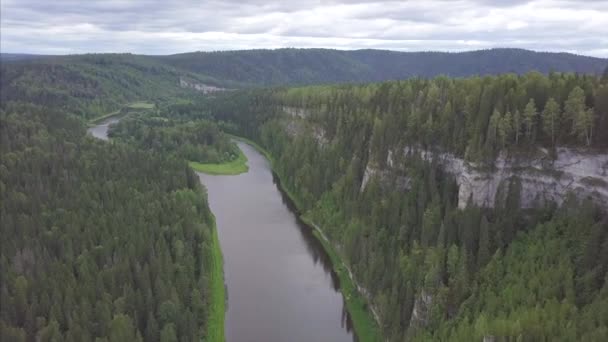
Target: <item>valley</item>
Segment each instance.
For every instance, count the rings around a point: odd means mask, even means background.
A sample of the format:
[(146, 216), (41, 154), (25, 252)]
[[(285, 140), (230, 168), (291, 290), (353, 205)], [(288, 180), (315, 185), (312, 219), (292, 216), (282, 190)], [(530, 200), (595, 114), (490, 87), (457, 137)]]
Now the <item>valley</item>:
[[(431, 341), (507, 340), (522, 337), (531, 340), (601, 340), (608, 335), (608, 74), (600, 75), (603, 59), (500, 49), (417, 60), (419, 74), (397, 72), (405, 59), (419, 56), (384, 51), (284, 50), (145, 56), (127, 54), (29, 57), (2, 63), (2, 337), (28, 340)], [(460, 60), (486, 61), (486, 54), (520, 58), (522, 70), (464, 68)], [(453, 76), (433, 76), (441, 69), (429, 62), (453, 56)], [(539, 63), (562, 66), (563, 72), (550, 72), (538, 67)], [(314, 72), (297, 71), (292, 65), (311, 68)]]

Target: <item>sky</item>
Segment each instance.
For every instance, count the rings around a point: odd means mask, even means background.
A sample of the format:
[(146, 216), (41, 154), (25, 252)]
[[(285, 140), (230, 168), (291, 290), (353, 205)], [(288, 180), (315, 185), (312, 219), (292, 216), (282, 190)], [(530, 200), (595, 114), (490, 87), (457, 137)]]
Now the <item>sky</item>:
[(100, 1), (84, 0), (0, 0), (0, 51), (14, 53), (61, 54), (100, 52), (128, 52), (142, 54), (170, 54), (184, 52), (286, 47), (352, 49), (372, 48), (405, 51), (460, 51), (504, 47), (524, 48), (540, 51), (562, 51), (598, 57), (608, 57), (608, 1), (526, 0), (386, 1), (377, 0), (293, 1), (230, 0), (155, 0), (135, 1), (113, 0)]

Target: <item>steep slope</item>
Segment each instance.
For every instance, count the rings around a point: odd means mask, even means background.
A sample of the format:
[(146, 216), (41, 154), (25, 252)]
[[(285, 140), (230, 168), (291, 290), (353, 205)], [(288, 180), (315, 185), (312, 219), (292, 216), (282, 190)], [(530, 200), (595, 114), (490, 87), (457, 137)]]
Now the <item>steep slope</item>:
[(184, 160), (166, 153), (144, 151), (120, 142), (106, 143), (88, 136), (82, 120), (110, 112), (134, 100), (161, 101), (175, 97), (190, 96), (190, 91), (181, 87), (180, 78), (187, 77), (193, 81), (206, 81), (198, 76), (176, 70), (143, 57), (128, 55), (86, 55), (48, 58), (2, 63), (0, 90), (0, 236), (0, 341), (80, 341), (103, 340), (117, 341), (202, 340), (223, 333), (223, 294), (221, 262), (214, 220), (207, 204), (206, 196), (197, 176)]
[(223, 84), (210, 78), (184, 71), (165, 65), (145, 56), (139, 56), (128, 54), (93, 54), (89, 55), (59, 56), (41, 57), (2, 63), (0, 71), (1, 89), (0, 100), (3, 105), (10, 101), (34, 103), (48, 107), (66, 110), (85, 118), (92, 118), (116, 110), (126, 103), (133, 101), (146, 100), (158, 102), (174, 97), (185, 96), (188, 92), (182, 81), (187, 80), (193, 83), (205, 83), (215, 85)]
[(320, 86), (246, 92), (226, 97), (224, 109), (218, 102), (213, 111), (217, 119), (230, 122), (235, 134), (244, 134), (269, 150), (282, 185), (296, 197), (307, 220), (319, 227), (348, 266), (379, 317), (384, 335), (390, 340), (510, 340), (605, 340), (608, 336), (608, 321), (605, 312), (608, 271), (608, 148), (606, 95), (608, 84), (596, 76), (522, 74), (456, 79), (443, 77), (362, 85)]
[(295, 85), (346, 82), (362, 82), (403, 79), (413, 77), (433, 77), (441, 74), (456, 77), (495, 74), (510, 72), (519, 74), (534, 70), (546, 73), (553, 71), (600, 74), (608, 64), (608, 60), (565, 53), (547, 53), (516, 49), (497, 49), (455, 53), (433, 52), (403, 52), (379, 50), (363, 50), (349, 51), (322, 49), (278, 49), (276, 50), (258, 50), (203, 52), (197, 52), (155, 57), (156, 59), (177, 67), (221, 79), (259, 85)]

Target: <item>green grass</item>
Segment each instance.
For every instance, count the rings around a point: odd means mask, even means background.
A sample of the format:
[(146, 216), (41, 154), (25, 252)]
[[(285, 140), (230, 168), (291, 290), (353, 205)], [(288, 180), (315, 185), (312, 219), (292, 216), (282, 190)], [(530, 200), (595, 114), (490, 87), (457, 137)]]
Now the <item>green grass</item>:
[(223, 269), (223, 260), (217, 231), (217, 227), (215, 223), (215, 218), (213, 218), (212, 237), (210, 284), (210, 290), (211, 296), (210, 300), (209, 315), (207, 322), (207, 329), (204, 341), (215, 342), (221, 342), (225, 341), (224, 331), (225, 311), (226, 302)]
[[(92, 126), (96, 125), (102, 121), (111, 117), (123, 114), (121, 109), (115, 111), (93, 118), (88, 121), (88, 126)], [(138, 109), (153, 109), (155, 105), (153, 103), (149, 103), (141, 101), (137, 101), (139, 102), (135, 102), (128, 104), (124, 105), (123, 108)]]
[[(377, 324), (370, 311), (367, 307), (366, 301), (359, 292), (350, 277), (349, 272), (345, 264), (331, 245), (329, 241), (325, 240), (318, 229), (314, 229), (313, 233), (322, 244), (330, 257), (333, 268), (338, 276), (340, 281), (340, 289), (345, 299), (347, 309), (350, 314), (358, 340), (362, 342), (370, 342), (381, 341), (381, 334)], [(303, 221), (312, 227), (316, 227), (310, 221), (303, 217)]]
[(214, 175), (235, 175), (247, 172), (249, 168), (247, 162), (247, 158), (239, 148), (239, 154), (237, 158), (229, 162), (216, 164), (212, 163), (202, 163), (191, 161), (189, 161), (189, 165), (195, 170), (204, 173)]
[(118, 111), (111, 112), (101, 116), (96, 117), (90, 120), (89, 119), (88, 125), (90, 126), (94, 126), (98, 124), (102, 121), (104, 120), (112, 117), (121, 114), (120, 110), (116, 110)]
[(127, 105), (124, 107), (135, 109), (153, 109), (155, 105), (152, 103), (145, 102), (141, 101), (137, 101), (139, 102), (134, 102)]
[[(371, 312), (367, 307), (366, 301), (359, 292), (349, 275), (347, 267), (330, 242), (324, 239), (316, 225), (309, 220), (306, 216), (301, 216), (302, 220), (314, 230), (313, 233), (321, 243), (331, 259), (333, 268), (340, 280), (340, 289), (346, 303), (347, 309), (350, 314), (358, 340), (362, 342), (374, 342), (382, 340), (380, 330)], [(256, 143), (246, 138), (230, 135), (235, 139), (242, 141), (252, 146), (266, 157), (270, 162), (274, 167), (274, 160), (270, 154), (262, 147)], [(296, 206), (298, 208), (302, 208), (301, 203), (297, 196), (282, 185), (282, 189)], [(277, 174), (280, 180), (281, 175)]]

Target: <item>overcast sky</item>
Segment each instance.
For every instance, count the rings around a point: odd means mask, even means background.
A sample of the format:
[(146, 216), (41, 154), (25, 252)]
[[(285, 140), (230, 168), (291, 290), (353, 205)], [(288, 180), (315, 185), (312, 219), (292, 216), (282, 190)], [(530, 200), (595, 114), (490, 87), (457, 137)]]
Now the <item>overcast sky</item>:
[(397, 1), (350, 0), (320, 1), (307, 0), (299, 1), (225, 0), (198, 1), (162, 0), (133, 1), (115, 0), (98, 1), (86, 0), (1, 0), (1, 52), (60, 54), (94, 52), (127, 52), (147, 54), (169, 54), (189, 51), (292, 47), (321, 47), (343, 49), (375, 48), (408, 51), (432, 50), (449, 51), (475, 50), (496, 47), (514, 47), (545, 51), (563, 51), (608, 58), (608, 1), (519, 0)]

